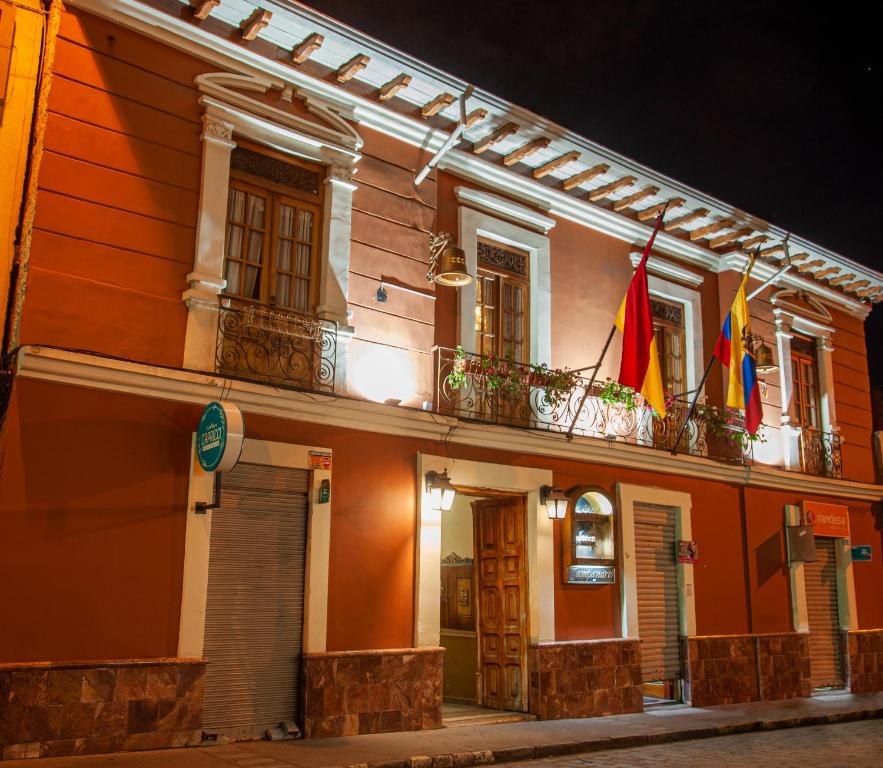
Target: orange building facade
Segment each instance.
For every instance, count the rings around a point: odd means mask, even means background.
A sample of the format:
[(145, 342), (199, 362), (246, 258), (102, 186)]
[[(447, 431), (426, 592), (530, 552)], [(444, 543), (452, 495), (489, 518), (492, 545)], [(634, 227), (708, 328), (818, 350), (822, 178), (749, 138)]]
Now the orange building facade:
[[(71, 0), (59, 17), (48, 98), (34, 107), (45, 122), (36, 182), (20, 201), (35, 212), (15, 268), (27, 277), (7, 319), (8, 390), (5, 395), (0, 476), (1, 559), (0, 700), (3, 758), (145, 749), (294, 732), (314, 737), (441, 727), (444, 702), (559, 718), (631, 712), (673, 700), (698, 706), (808, 696), (817, 688), (883, 691), (883, 566), (863, 319), (883, 293), (883, 276), (680, 184), (485, 92), (468, 96), (464, 134), (415, 182), (455, 129), (466, 84), (296, 3)], [(663, 421), (611, 385), (620, 364), (616, 338), (582, 407), (578, 406), (657, 212), (669, 205), (648, 266), (654, 324), (670, 408)], [(750, 280), (752, 329), (773, 357), (762, 379), (763, 440), (746, 441), (737, 414), (723, 411), (727, 374), (715, 363), (676, 453), (672, 449), (750, 254), (759, 245), (761, 255)], [(225, 474), (202, 471), (193, 446), (201, 412), (212, 400), (235, 404), (244, 414), (245, 439), (239, 463)], [(431, 233), (448, 232), (464, 252), (472, 283), (456, 289), (429, 281)], [(432, 473), (446, 473), (457, 493), (449, 510), (435, 508)], [(821, 525), (831, 515), (849, 521), (833, 533)], [(550, 518), (548, 496), (561, 497), (561, 512)]]

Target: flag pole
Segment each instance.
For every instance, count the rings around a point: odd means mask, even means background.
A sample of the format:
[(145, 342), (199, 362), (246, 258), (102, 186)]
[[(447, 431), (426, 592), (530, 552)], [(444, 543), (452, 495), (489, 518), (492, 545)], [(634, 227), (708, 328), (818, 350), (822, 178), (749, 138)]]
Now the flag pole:
[[(615, 321), (611, 328), (602, 350), (599, 360), (595, 365), (592, 375), (575, 412), (570, 425), (566, 433), (566, 440), (572, 440), (575, 426), (579, 416), (595, 381), (599, 370), (611, 343), (616, 330)], [(658, 215), (657, 221), (650, 239), (645, 249), (651, 245), (660, 226), (671, 201), (667, 201)], [(646, 254), (647, 258), (649, 258), (649, 253)]]
[(573, 436), (573, 432), (576, 422), (595, 381), (599, 370), (613, 338), (617, 326), (613, 323), (607, 338), (598, 361), (595, 365), (592, 375), (576, 410), (571, 423), (566, 433), (566, 439), (571, 440)]
[[(695, 391), (695, 395), (686, 415), (681, 425), (674, 445), (671, 450), (672, 455), (677, 455), (679, 445), (688, 424), (694, 412), (704, 385), (709, 375), (716, 358), (713, 352), (701, 380)], [(751, 271), (754, 261), (759, 253), (759, 245), (748, 264), (745, 274), (740, 282), (740, 287), (742, 282), (746, 280)]]

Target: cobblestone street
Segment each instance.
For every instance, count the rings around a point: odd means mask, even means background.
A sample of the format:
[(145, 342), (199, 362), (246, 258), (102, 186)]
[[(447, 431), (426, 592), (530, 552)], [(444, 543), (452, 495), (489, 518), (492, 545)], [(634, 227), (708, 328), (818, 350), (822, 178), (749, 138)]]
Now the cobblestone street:
[(662, 768), (668, 766), (683, 768), (743, 768), (768, 768), (879, 768), (883, 765), (883, 723), (879, 719), (852, 723), (816, 726), (722, 737), (654, 746), (546, 759), (520, 764), (540, 768)]

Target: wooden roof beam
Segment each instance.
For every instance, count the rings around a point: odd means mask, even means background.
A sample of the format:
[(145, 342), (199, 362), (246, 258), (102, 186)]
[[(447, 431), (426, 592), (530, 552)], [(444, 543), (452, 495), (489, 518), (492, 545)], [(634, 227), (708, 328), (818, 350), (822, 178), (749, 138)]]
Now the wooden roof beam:
[(828, 283), (829, 286), (835, 286), (843, 284), (853, 280), (856, 276), (853, 272), (848, 274), (842, 275), (829, 280)]
[(709, 245), (712, 249), (717, 248), (732, 242), (733, 241), (751, 234), (754, 230), (750, 227), (746, 228), (740, 229), (719, 236), (709, 241)]
[(365, 69), (370, 61), (370, 57), (363, 54), (358, 54), (342, 65), (337, 71), (336, 78), (341, 84), (349, 81), (359, 72)]
[(563, 180), (561, 184), (562, 188), (566, 191), (573, 189), (581, 184), (609, 171), (609, 165), (603, 164), (598, 164), (571, 176)]
[(841, 268), (837, 267), (829, 267), (816, 271), (813, 275), (814, 279), (820, 280), (831, 275), (833, 275), (841, 271)]
[(515, 164), (534, 153), (549, 146), (552, 140), (546, 137), (541, 137), (525, 144), (506, 155), (503, 159), (503, 165), (510, 166)]
[(291, 56), (292, 63), (299, 64), (304, 62), (317, 50), (321, 47), (324, 42), (324, 36), (318, 33), (314, 33), (309, 35), (295, 47), (292, 49)]
[(448, 93), (441, 93), (421, 107), (421, 113), (423, 117), (430, 117), (435, 115), (447, 107), (455, 101), (455, 96)]
[(613, 211), (621, 211), (646, 198), (658, 194), (660, 187), (648, 186), (628, 196), (621, 198), (613, 203)]
[(480, 154), (511, 135), (515, 134), (520, 129), (517, 124), (510, 122), (498, 128), (488, 135), (481, 139), (473, 145), (473, 150), (475, 154)]
[(539, 179), (558, 169), (563, 167), (569, 163), (578, 160), (581, 155), (580, 151), (572, 151), (551, 160), (544, 164), (536, 168), (531, 172), (535, 179)]
[(747, 250), (752, 248), (765, 242), (770, 238), (766, 235), (759, 235), (757, 236), (751, 237), (741, 241), (738, 246), (743, 250)]
[(726, 228), (734, 226), (736, 223), (734, 219), (728, 218), (724, 218), (708, 225), (697, 228), (689, 232), (690, 241), (695, 241)]
[(676, 219), (670, 220), (664, 224), (664, 230), (669, 231), (681, 227), (699, 218), (707, 216), (710, 210), (703, 208), (698, 208)]
[[(784, 257), (784, 243), (779, 243), (767, 247), (760, 250), (759, 256), (764, 257), (774, 257), (780, 259)], [(778, 256), (779, 253), (783, 255)]]
[(877, 285), (857, 291), (856, 294), (859, 298), (865, 299), (870, 297), (877, 293), (883, 292), (883, 286)]
[(638, 180), (633, 176), (625, 176), (614, 181), (590, 191), (586, 197), (591, 201), (596, 202), (608, 196), (621, 188), (631, 186)]
[(474, 124), (483, 120), (487, 117), (488, 111), (482, 108), (478, 108), (467, 114), (465, 126), (468, 128), (474, 125)]
[(669, 199), (667, 202), (658, 204), (642, 210), (637, 213), (637, 217), (639, 221), (645, 221), (651, 219), (655, 219), (663, 209), (674, 209), (685, 205), (686, 199), (677, 197)]
[(272, 17), (272, 12), (265, 10), (256, 8), (252, 14), (240, 24), (240, 30), (242, 39), (246, 41), (250, 41), (256, 38), (260, 31), (267, 27)]
[(809, 258), (809, 254), (805, 252), (801, 252), (790, 256), (789, 258), (791, 263), (794, 263), (799, 261), (803, 261)]
[(387, 101), (393, 97), (402, 90), (406, 89), (410, 84), (412, 80), (411, 76), (403, 73), (381, 86), (379, 93), (379, 99), (382, 101)]
[(798, 273), (807, 273), (812, 272), (813, 269), (823, 266), (825, 263), (825, 261), (821, 259), (813, 259), (815, 260), (808, 261), (797, 268)]
[(858, 289), (863, 288), (869, 285), (871, 281), (866, 279), (861, 279), (843, 286), (842, 285), (842, 290), (846, 292), (852, 292)]
[(194, 18), (201, 20), (208, 18), (212, 11), (220, 5), (220, 0), (197, 0), (191, 4)]

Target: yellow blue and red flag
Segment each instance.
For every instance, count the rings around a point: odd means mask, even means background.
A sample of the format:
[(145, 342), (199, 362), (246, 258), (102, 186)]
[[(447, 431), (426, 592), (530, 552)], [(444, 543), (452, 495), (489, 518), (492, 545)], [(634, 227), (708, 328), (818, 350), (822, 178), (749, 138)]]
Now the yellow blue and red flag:
[(714, 354), (729, 371), (727, 406), (744, 410), (746, 431), (751, 435), (755, 434), (762, 420), (762, 407), (755, 361), (751, 347), (747, 340), (750, 336), (749, 317), (745, 288), (756, 257), (752, 256), (731, 308), (724, 321), (720, 335), (714, 349)]

